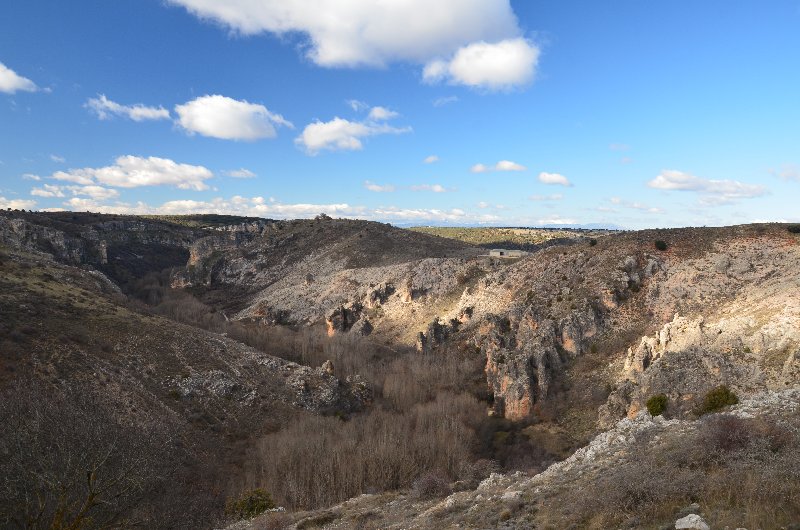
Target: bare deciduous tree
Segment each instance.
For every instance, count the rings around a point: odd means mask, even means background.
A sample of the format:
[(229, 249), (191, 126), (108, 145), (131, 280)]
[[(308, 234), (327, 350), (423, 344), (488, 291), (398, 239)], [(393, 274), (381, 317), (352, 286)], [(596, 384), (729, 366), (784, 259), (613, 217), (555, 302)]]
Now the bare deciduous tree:
[(151, 509), (142, 502), (152, 490), (167, 480), (174, 469), (174, 442), (168, 430), (145, 425), (125, 425), (112, 416), (96, 398), (29, 381), (6, 391), (0, 400), (0, 424), (3, 428), (0, 438), (0, 526), (31, 529), (72, 530), (91, 528), (120, 528), (141, 525)]

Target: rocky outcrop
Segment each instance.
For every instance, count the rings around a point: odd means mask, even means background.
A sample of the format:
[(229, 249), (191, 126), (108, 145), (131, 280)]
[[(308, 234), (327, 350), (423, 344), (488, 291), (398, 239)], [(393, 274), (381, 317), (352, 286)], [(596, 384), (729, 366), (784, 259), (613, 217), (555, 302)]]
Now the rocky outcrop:
[(479, 333), (483, 338), (481, 347), (486, 356), (485, 372), (488, 384), (494, 395), (493, 414), (516, 420), (529, 419), (534, 411), (534, 405), (546, 399), (552, 382), (567, 362), (586, 351), (588, 342), (597, 332), (599, 323), (596, 313), (590, 309), (580, 313), (575, 313), (557, 323), (543, 316), (531, 307), (504, 317), (490, 315)]
[(342, 305), (330, 311), (326, 316), (325, 320), (328, 336), (332, 336), (338, 333), (347, 333), (361, 317), (362, 310), (363, 308), (360, 303), (349, 303), (351, 304)]
[(723, 384), (740, 393), (750, 393), (768, 388), (779, 389), (798, 382), (800, 348), (800, 307), (792, 308), (792, 301), (777, 311), (795, 323), (786, 327), (780, 335), (772, 334), (749, 318), (738, 318), (707, 322), (703, 317), (689, 318), (678, 315), (654, 335), (643, 337), (638, 346), (629, 348), (625, 358), (620, 382), (600, 411), (600, 426), (608, 426), (624, 415), (631, 417), (641, 410), (649, 397), (656, 394), (665, 394), (669, 398), (670, 414), (677, 416), (689, 413), (703, 395), (716, 386)]
[(457, 332), (460, 326), (460, 322), (454, 319), (449, 322), (442, 322), (439, 318), (435, 318), (427, 327), (426, 332), (419, 332), (416, 344), (416, 348), (419, 352), (428, 354), (433, 352), (448, 342), (449, 338)]
[(50, 254), (56, 259), (65, 263), (74, 264), (84, 263), (95, 258), (99, 262), (101, 258), (99, 250), (95, 253), (89, 243), (91, 239), (67, 236), (64, 232), (56, 229), (31, 223), (25, 220), (8, 216), (0, 216), (0, 243), (7, 246), (23, 250)]

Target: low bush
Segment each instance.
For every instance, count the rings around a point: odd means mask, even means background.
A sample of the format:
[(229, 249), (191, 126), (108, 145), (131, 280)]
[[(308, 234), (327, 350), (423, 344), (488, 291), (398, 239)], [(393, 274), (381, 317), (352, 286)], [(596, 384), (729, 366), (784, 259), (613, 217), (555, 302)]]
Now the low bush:
[(729, 452), (742, 449), (749, 445), (754, 434), (752, 430), (751, 422), (735, 416), (725, 414), (711, 417), (704, 422), (701, 428), (701, 437), (707, 450), (713, 452)]
[(655, 248), (660, 251), (665, 251), (668, 249), (668, 245), (665, 241), (661, 240), (656, 240), (654, 243)]
[(699, 410), (699, 414), (704, 414), (718, 411), (728, 406), (737, 404), (739, 401), (737, 395), (725, 385), (720, 385), (707, 393), (704, 397), (703, 402)]
[(800, 224), (795, 224), (793, 225), (789, 225), (787, 229), (790, 233), (796, 234), (800, 234)]
[(228, 516), (238, 519), (250, 519), (265, 512), (266, 511), (275, 507), (274, 503), (270, 494), (260, 487), (256, 489), (242, 493), (238, 498), (231, 499), (227, 502), (225, 511)]
[(442, 497), (449, 495), (451, 491), (448, 478), (445, 473), (438, 471), (431, 471), (424, 474), (414, 481), (412, 489), (413, 495), (418, 499), (430, 499)]
[(648, 411), (653, 417), (658, 416), (663, 414), (666, 410), (668, 402), (668, 397), (664, 394), (657, 394), (652, 396), (647, 400), (646, 405)]

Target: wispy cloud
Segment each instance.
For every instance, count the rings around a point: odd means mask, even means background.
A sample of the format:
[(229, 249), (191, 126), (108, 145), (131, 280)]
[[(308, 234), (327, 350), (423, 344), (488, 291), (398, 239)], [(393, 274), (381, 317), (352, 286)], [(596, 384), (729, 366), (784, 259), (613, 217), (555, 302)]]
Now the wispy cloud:
[(482, 173), (498, 171), (499, 172), (518, 172), (528, 170), (525, 166), (509, 160), (501, 160), (491, 167), (480, 163), (471, 167), (470, 171), (474, 173)]
[(446, 96), (435, 99), (432, 103), (434, 107), (442, 107), (449, 104), (454, 103), (459, 101), (459, 98), (456, 96)]
[(770, 172), (775, 175), (785, 180), (791, 180), (800, 181), (800, 167), (796, 165), (792, 164), (785, 164), (778, 170), (771, 170)]
[(430, 155), (423, 159), (423, 163), (427, 164), (431, 164), (435, 163), (439, 161), (439, 157), (435, 155)]
[(613, 197), (609, 199), (611, 203), (617, 206), (646, 212), (648, 213), (657, 214), (664, 213), (663, 209), (657, 207), (653, 207), (634, 201), (629, 201), (622, 199), (618, 197)]
[(104, 94), (100, 94), (97, 98), (90, 98), (84, 106), (94, 113), (100, 120), (109, 120), (115, 116), (124, 117), (138, 122), (150, 120), (155, 120), (170, 119), (170, 114), (168, 110), (162, 107), (154, 107), (137, 104), (128, 106), (120, 104), (109, 99)]
[(695, 192), (699, 194), (701, 203), (707, 205), (716, 205), (729, 204), (741, 199), (760, 197), (766, 195), (768, 191), (764, 186), (749, 184), (733, 180), (726, 180), (705, 179), (685, 172), (674, 170), (664, 170), (647, 184), (651, 188), (669, 191), (682, 191)]
[(253, 172), (245, 168), (241, 168), (236, 170), (228, 170), (223, 172), (223, 174), (229, 177), (240, 179), (251, 179), (257, 177), (256, 173)]
[(422, 184), (418, 185), (413, 185), (409, 188), (413, 191), (428, 191), (436, 193), (445, 193), (451, 191), (456, 191), (453, 189), (448, 189), (443, 186), (439, 184)]
[(555, 201), (559, 201), (563, 199), (563, 194), (551, 194), (549, 195), (533, 195), (529, 197), (529, 200), (540, 202)]
[(395, 192), (395, 186), (390, 184), (380, 185), (372, 182), (368, 180), (364, 181), (364, 186), (367, 190), (378, 193)]

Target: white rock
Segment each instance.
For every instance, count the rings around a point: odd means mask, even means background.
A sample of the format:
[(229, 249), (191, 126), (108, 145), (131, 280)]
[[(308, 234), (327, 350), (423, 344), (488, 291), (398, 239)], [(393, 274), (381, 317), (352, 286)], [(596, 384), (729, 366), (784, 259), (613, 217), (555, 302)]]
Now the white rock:
[(694, 514), (690, 514), (678, 520), (675, 523), (675, 529), (678, 530), (682, 529), (689, 530), (710, 530), (709, 525), (698, 515)]
[(505, 501), (512, 501), (518, 499), (520, 499), (523, 495), (523, 491), (512, 490), (510, 491), (506, 491), (506, 492), (502, 494), (501, 499)]

